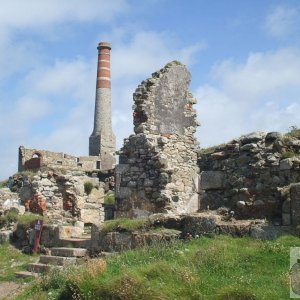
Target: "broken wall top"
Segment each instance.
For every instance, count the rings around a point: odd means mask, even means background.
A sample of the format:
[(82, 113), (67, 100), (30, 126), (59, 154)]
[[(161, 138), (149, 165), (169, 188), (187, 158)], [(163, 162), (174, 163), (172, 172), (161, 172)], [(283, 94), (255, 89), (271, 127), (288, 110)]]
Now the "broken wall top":
[(184, 65), (176, 61), (169, 63), (162, 69), (152, 74), (152, 77), (142, 82), (138, 87), (133, 95), (134, 101), (134, 130), (136, 134), (141, 133), (161, 134), (165, 135), (172, 134), (185, 135), (187, 130), (194, 134), (197, 126), (196, 112), (191, 106), (197, 102), (188, 89), (191, 79), (191, 74)]

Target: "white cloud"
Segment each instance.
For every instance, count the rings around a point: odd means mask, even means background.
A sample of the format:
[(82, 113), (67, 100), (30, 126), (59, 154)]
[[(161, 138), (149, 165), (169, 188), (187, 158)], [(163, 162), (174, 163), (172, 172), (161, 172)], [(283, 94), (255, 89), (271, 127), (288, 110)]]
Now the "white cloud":
[(266, 18), (264, 26), (266, 32), (272, 36), (281, 38), (291, 34), (297, 31), (299, 32), (300, 18), (299, 9), (296, 7), (278, 6), (274, 8)]
[[(27, 147), (57, 151), (78, 155), (88, 155), (88, 138), (92, 131), (93, 121), (96, 77), (97, 53), (95, 48), (94, 58), (89, 60), (83, 57), (78, 57), (71, 60), (58, 60), (51, 64), (40, 63), (31, 70), (27, 72), (22, 84), (23, 96), (13, 102), (16, 109), (8, 106), (0, 121), (0, 126), (4, 127), (8, 124), (19, 124), (11, 130), (0, 134), (0, 138), (9, 139), (10, 152), (6, 153), (6, 158), (12, 163), (10, 168), (0, 172), (0, 176), (8, 175), (16, 170), (17, 160), (17, 148), (21, 143)], [(128, 137), (133, 132), (132, 115), (132, 93), (141, 81), (151, 76), (152, 73), (174, 59), (181, 60), (186, 63), (193, 61), (196, 53), (204, 48), (203, 43), (178, 48), (172, 39), (161, 33), (139, 31), (126, 43), (116, 39), (112, 43), (112, 69), (113, 83), (112, 87), (113, 103), (113, 125), (117, 140), (118, 147), (122, 146), (124, 138)], [(39, 127), (45, 127), (44, 130), (34, 130)]]
[(201, 86), (196, 90), (195, 94), (199, 101), (197, 105), (200, 117), (199, 118), (202, 125), (198, 132), (199, 139), (203, 147), (225, 142), (248, 132), (259, 130), (272, 131), (285, 131), (292, 125), (300, 126), (299, 104), (300, 86), (300, 49), (282, 49), (275, 52), (257, 53), (249, 54), (247, 60), (242, 64), (235, 63), (234, 61), (226, 61), (213, 67), (211, 75), (212, 79), (212, 83)]
[(28, 0), (24, 1), (14, 0), (2, 1), (0, 13), (0, 27), (4, 26), (10, 29), (21, 29), (28, 28), (36, 30), (40, 30), (42, 26), (47, 26), (62, 22), (74, 21), (78, 22), (87, 21), (107, 22), (112, 20), (115, 15), (127, 11), (128, 6), (125, 0), (116, 0), (112, 1), (100, 0), (90, 0), (86, 1), (78, 0), (74, 0), (70, 1), (66, 0)]

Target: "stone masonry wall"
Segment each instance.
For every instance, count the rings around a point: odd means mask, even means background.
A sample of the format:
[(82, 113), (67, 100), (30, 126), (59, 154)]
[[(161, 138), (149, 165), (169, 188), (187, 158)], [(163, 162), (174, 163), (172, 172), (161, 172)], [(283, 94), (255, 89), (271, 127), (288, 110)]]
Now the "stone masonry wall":
[(120, 152), (119, 164), (116, 168), (116, 184), (117, 216), (142, 217), (153, 213), (166, 212), (182, 213), (198, 211), (198, 171), (196, 151), (198, 144), (194, 136), (197, 127), (196, 112), (192, 106), (197, 102), (188, 89), (191, 76), (185, 66), (178, 62), (171, 62), (159, 71), (152, 74), (152, 78), (147, 79), (140, 84), (133, 95), (134, 101), (134, 128), (135, 134), (124, 140), (124, 145)]
[[(69, 171), (67, 174), (55, 173), (51, 172), (39, 172), (30, 180), (23, 179), (23, 186), (20, 190), (19, 195), (22, 203), (25, 203), (29, 200), (34, 199), (37, 195), (43, 198), (45, 202), (46, 210), (44, 213), (54, 224), (64, 224), (73, 223), (76, 221), (80, 221), (86, 223), (94, 223), (98, 224), (104, 221), (104, 210), (103, 206), (104, 200), (104, 183), (99, 182), (97, 177), (93, 178), (86, 176), (83, 172), (75, 171)], [(87, 182), (91, 182), (94, 187), (89, 195), (85, 192), (84, 185)]]
[(70, 155), (60, 152), (53, 152), (44, 150), (30, 149), (20, 146), (19, 151), (19, 171), (32, 170), (37, 170), (41, 168), (45, 168), (57, 170), (63, 170), (61, 169), (70, 170), (91, 171), (95, 170), (99, 170), (101, 166), (100, 163), (100, 156), (82, 156), (78, 157)]
[(206, 210), (208, 209), (213, 210), (222, 207), (226, 207), (234, 212), (235, 217), (244, 219), (249, 218), (266, 218), (276, 223), (280, 223), (284, 225), (295, 224), (300, 224), (300, 205), (297, 206), (296, 200), (299, 195), (297, 188), (300, 185), (292, 185), (300, 181), (300, 139), (283, 136), (279, 133), (273, 132), (267, 134), (262, 132), (256, 132), (241, 137), (226, 144), (209, 149), (205, 149), (199, 152), (198, 164), (201, 170), (200, 189), (200, 210)]

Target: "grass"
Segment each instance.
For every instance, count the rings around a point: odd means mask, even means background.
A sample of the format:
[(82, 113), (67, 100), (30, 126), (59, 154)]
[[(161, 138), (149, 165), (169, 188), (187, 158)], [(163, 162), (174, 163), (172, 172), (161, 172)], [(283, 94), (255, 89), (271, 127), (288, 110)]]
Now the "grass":
[(290, 150), (291, 151), (286, 151), (282, 153), (282, 157), (283, 159), (290, 158), (297, 156), (299, 156), (300, 154), (300, 153), (295, 152)]
[(220, 145), (213, 146), (206, 148), (201, 148), (198, 152), (198, 157), (202, 155), (206, 155), (214, 153), (216, 150), (224, 148), (227, 145), (225, 144), (218, 144)]
[(35, 256), (26, 255), (21, 253), (21, 251), (15, 248), (11, 245), (8, 243), (3, 243), (1, 244), (0, 245), (0, 282), (16, 280), (15, 273), (15, 272), (23, 270), (25, 270), (27, 264), (37, 259), (36, 258)]
[(300, 128), (299, 128), (296, 126), (291, 126), (289, 131), (285, 134), (285, 137), (292, 138), (300, 138)]
[(9, 180), (2, 180), (4, 181), (0, 181), (0, 188), (4, 188), (7, 187), (8, 181)]
[(21, 175), (24, 176), (28, 177), (32, 182), (34, 176), (38, 174), (37, 173), (33, 171), (29, 171), (28, 169), (28, 171), (24, 171), (18, 172), (12, 176), (15, 177), (15, 176), (17, 177)]
[(122, 230), (131, 232), (148, 226), (148, 219), (134, 219), (124, 218), (120, 218), (118, 219), (111, 220), (103, 222), (103, 226), (100, 230), (104, 233), (114, 231), (118, 231)]
[(24, 226), (28, 226), (32, 224), (36, 219), (43, 220), (43, 216), (36, 214), (30, 213), (26, 213), (23, 215), (18, 215), (18, 212), (13, 210), (11, 211), (10, 211), (6, 214), (2, 216), (0, 216), (0, 227), (13, 222), (17, 222), (19, 225)]
[(81, 266), (73, 267), (58, 274), (52, 274), (44, 278), (33, 287), (29, 288), (24, 294), (16, 299), (48, 299), (47, 295), (51, 294), (53, 299), (139, 299), (143, 300), (160, 299), (219, 299), (223, 300), (246, 299), (289, 299), (289, 247), (294, 246), (300, 246), (300, 239), (294, 236), (285, 236), (273, 241), (260, 241), (249, 238), (235, 238), (227, 236), (218, 236), (214, 238), (203, 237), (187, 242), (175, 241), (168, 244), (160, 243), (141, 249), (124, 252), (117, 256), (108, 258), (105, 262), (101, 259), (95, 259)]
[(106, 193), (104, 197), (104, 203), (107, 204), (114, 205), (115, 203), (115, 194), (113, 193)]

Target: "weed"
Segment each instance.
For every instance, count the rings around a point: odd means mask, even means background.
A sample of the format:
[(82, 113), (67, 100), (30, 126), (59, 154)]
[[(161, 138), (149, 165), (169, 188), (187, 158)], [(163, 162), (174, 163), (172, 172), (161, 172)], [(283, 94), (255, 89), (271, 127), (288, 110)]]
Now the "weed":
[(107, 193), (106, 195), (105, 193), (104, 199), (104, 203), (107, 204), (114, 205), (115, 203), (115, 194), (113, 193)]
[(288, 131), (285, 135), (286, 137), (295, 138), (300, 138), (300, 128), (299, 128), (296, 126), (291, 126), (289, 132)]
[(283, 159), (295, 157), (295, 156), (299, 155), (299, 154), (293, 151), (286, 151), (282, 153), (282, 157)]
[(89, 181), (87, 182), (85, 182), (84, 185), (84, 190), (87, 195), (89, 195), (94, 187), (93, 183)]
[(4, 188), (7, 187), (8, 181), (9, 180), (2, 180), (4, 181), (0, 181), (0, 188)]
[(14, 210), (9, 211), (6, 215), (0, 216), (0, 226), (3, 226), (17, 221), (19, 216), (18, 215), (18, 211)]

